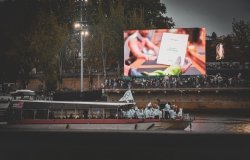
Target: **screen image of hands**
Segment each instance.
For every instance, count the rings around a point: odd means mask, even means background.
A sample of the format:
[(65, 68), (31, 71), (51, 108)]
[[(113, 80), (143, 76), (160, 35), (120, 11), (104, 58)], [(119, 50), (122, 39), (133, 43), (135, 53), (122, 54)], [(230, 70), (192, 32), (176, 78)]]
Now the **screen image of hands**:
[(176, 75), (194, 75), (205, 74), (205, 34), (206, 36), (205, 28), (178, 28), (176, 29), (166, 29), (144, 30), (132, 30), (124, 31), (124, 76), (153, 76)]
[(147, 60), (156, 60), (159, 52), (159, 47), (154, 44), (149, 38), (149, 34), (150, 30), (135, 30), (134, 33), (128, 36), (125, 42), (124, 49), (124, 59), (126, 60), (132, 57), (133, 57), (136, 59), (141, 58)]

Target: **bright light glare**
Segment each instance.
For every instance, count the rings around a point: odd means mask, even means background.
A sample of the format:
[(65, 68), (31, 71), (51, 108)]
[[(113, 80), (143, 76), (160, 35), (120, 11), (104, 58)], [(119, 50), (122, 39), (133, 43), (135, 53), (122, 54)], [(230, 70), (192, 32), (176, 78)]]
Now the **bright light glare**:
[(74, 26), (76, 28), (80, 28), (80, 23), (75, 23)]
[(85, 31), (85, 36), (88, 36), (89, 34), (89, 32), (87, 31)]
[(88, 36), (89, 34), (89, 32), (87, 31), (81, 31), (81, 35), (84, 36)]

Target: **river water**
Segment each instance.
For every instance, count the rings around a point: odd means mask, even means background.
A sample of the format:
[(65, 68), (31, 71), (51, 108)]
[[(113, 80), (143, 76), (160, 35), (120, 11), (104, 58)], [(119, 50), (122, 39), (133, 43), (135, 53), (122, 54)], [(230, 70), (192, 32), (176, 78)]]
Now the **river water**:
[(102, 159), (150, 159), (203, 159), (221, 160), (224, 159), (250, 159), (250, 118), (247, 116), (241, 116), (234, 114), (195, 114), (195, 119), (192, 124), (192, 128), (188, 127), (183, 131), (165, 130), (167, 131), (111, 131), (80, 131), (72, 130), (62, 131), (18, 130), (0, 130), (0, 159), (53, 159), (84, 159)]
[(240, 134), (250, 134), (250, 117), (247, 117), (246, 115), (242, 116), (236, 115), (229, 114), (231, 115), (224, 114), (226, 115), (221, 114), (215, 115), (217, 114), (197, 114), (196, 116), (195, 114), (195, 119), (192, 124), (191, 128), (189, 127), (188, 126), (185, 130), (186, 132), (203, 133), (212, 133), (225, 134), (229, 133), (229, 134), (233, 133)]

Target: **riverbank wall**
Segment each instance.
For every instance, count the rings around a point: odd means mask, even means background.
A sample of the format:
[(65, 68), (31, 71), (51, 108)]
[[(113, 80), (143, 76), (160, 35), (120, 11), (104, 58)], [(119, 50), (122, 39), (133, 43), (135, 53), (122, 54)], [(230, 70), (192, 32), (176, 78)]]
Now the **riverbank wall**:
[[(211, 110), (218, 109), (216, 110), (237, 109), (245, 109), (250, 110), (250, 88), (170, 88), (166, 89), (131, 89), (133, 96), (135, 100), (136, 104), (139, 108), (147, 106), (148, 103), (156, 104), (158, 99), (163, 103), (169, 102), (176, 105), (181, 108), (191, 110)], [(107, 97), (107, 101), (118, 101), (123, 95), (126, 91), (125, 89), (104, 89), (103, 92)]]

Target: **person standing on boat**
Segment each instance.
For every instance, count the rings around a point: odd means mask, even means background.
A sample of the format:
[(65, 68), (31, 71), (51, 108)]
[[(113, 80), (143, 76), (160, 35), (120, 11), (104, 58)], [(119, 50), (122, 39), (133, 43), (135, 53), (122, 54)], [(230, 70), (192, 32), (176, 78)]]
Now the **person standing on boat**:
[(181, 119), (183, 115), (183, 109), (181, 108), (179, 108), (179, 110), (177, 114), (177, 117)]
[(170, 112), (171, 108), (170, 107), (170, 103), (168, 103), (170, 102), (166, 103), (165, 108), (163, 109), (164, 115), (165, 120), (166, 119), (170, 118)]
[(169, 110), (169, 114), (171, 119), (175, 119), (176, 117), (176, 113), (174, 109), (176, 106), (174, 105), (172, 106), (174, 107)]
[(150, 118), (150, 109), (147, 107), (149, 106), (147, 106), (144, 111), (145, 117), (146, 118)]
[(137, 106), (135, 106), (135, 107), (134, 111), (135, 109), (134, 117), (137, 119), (139, 116), (139, 110)]
[(156, 118), (161, 119), (162, 117), (162, 112), (159, 108), (159, 106), (156, 106), (156, 108), (154, 108), (153, 113), (154, 118)]

